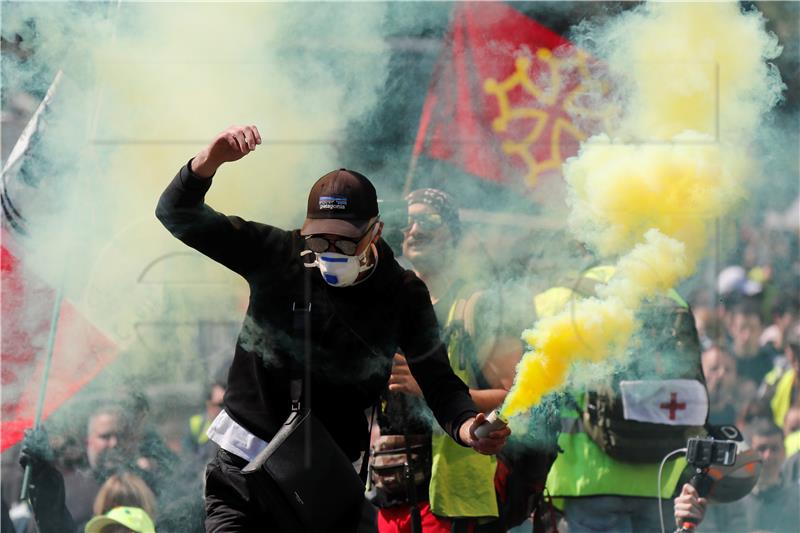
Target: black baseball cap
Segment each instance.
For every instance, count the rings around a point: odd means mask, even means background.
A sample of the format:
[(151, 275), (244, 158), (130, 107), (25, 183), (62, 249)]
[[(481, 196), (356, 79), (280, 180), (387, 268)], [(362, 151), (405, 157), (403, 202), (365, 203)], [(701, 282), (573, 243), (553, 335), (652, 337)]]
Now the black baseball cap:
[(352, 238), (361, 237), (367, 231), (370, 220), (379, 215), (376, 190), (367, 177), (355, 171), (342, 168), (325, 174), (311, 188), (308, 199), (306, 219), (301, 230), (301, 235), (324, 234), (332, 234)]

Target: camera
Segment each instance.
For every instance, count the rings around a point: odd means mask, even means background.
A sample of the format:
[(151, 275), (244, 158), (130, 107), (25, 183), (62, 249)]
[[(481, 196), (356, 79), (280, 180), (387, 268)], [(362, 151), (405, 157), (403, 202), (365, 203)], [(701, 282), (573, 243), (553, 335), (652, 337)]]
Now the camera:
[(706, 469), (712, 465), (729, 466), (735, 464), (737, 449), (737, 442), (730, 440), (717, 440), (711, 437), (703, 438), (696, 437), (688, 439), (687, 446), (686, 459), (689, 464), (698, 469)]
[[(719, 440), (712, 437), (694, 437), (687, 440), (686, 457), (687, 463), (695, 469), (695, 473), (691, 478), (689, 482), (696, 490), (700, 497), (707, 497), (710, 493), (714, 484), (715, 480), (708, 472), (711, 466), (731, 466), (735, 464), (737, 453), (737, 442), (732, 440)], [(686, 518), (678, 532), (694, 532), (696, 524), (694, 519)], [(740, 435), (737, 429), (732, 427), (732, 432), (725, 435), (732, 437)]]

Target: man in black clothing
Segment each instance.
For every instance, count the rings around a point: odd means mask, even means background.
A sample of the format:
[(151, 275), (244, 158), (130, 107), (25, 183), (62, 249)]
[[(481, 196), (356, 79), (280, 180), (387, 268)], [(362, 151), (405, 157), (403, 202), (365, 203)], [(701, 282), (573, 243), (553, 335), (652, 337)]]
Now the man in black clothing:
[[(302, 229), (290, 231), (217, 213), (203, 202), (217, 169), (224, 163), (239, 160), (262, 142), (256, 126), (233, 126), (220, 134), (179, 172), (158, 200), (157, 217), (180, 240), (245, 277), (251, 290), (246, 317), (237, 342), (222, 411), (208, 431), (221, 450), (206, 469), (206, 529), (213, 531), (262, 530), (270, 520), (270, 509), (257, 508), (240, 469), (263, 449), (290, 413), (290, 372), (300, 363), (311, 373), (304, 386), (305, 401), (348, 457), (355, 461), (368, 442), (365, 410), (374, 404), (389, 379), (392, 358), (399, 347), (406, 354), (409, 366), (438, 422), (456, 442), (485, 454), (497, 453), (509, 435), (509, 430), (496, 431), (487, 438), (475, 439), (474, 431), (486, 418), (476, 409), (463, 382), (452, 373), (425, 285), (413, 273), (398, 266), (389, 247), (382, 240), (375, 188), (363, 174), (342, 169), (328, 173), (315, 183), (309, 194), (307, 216)], [(292, 323), (294, 308), (309, 306), (311, 328), (299, 340)], [(304, 349), (310, 350), (310, 360), (303, 358)]]

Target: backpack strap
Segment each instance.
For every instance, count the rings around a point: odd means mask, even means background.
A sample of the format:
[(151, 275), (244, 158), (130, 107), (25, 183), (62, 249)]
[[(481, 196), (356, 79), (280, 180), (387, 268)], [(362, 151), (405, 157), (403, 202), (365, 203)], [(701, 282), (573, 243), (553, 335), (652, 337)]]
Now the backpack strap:
[(597, 287), (604, 284), (602, 281), (584, 276), (578, 276), (576, 277), (565, 278), (558, 286), (570, 289), (574, 292), (583, 297), (597, 297)]
[(476, 291), (467, 298), (463, 307), (463, 316), (462, 318), (465, 330), (470, 337), (474, 339), (476, 335), (475, 316), (475, 310), (478, 302), (484, 293), (484, 291)]
[[(477, 304), (485, 291), (474, 291), (465, 298), (457, 297), (451, 305), (445, 327), (448, 339), (455, 334), (461, 337), (457, 339), (458, 349), (458, 366), (460, 370), (465, 370), (468, 364), (477, 385), (481, 390), (490, 388), (477, 359), (477, 348), (474, 341), (477, 331), (475, 316)], [(461, 282), (456, 293), (463, 289), (465, 283)]]
[(444, 327), (448, 328), (454, 325), (464, 325), (464, 320), (466, 300), (461, 298), (456, 298), (453, 302), (448, 312), (448, 316)]

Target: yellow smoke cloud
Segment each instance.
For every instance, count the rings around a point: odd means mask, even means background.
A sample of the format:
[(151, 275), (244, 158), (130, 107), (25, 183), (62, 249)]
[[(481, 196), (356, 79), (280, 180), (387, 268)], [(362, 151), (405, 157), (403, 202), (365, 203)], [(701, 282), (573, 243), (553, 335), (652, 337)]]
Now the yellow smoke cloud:
[(389, 49), (382, 36), (387, 5), (374, 3), (354, 10), (340, 4), (264, 3), (48, 3), (22, 2), (4, 7), (3, 36), (12, 40), (18, 31), (27, 49), (35, 51), (30, 59), (4, 68), (4, 81), (39, 79), (29, 65), (41, 66), (43, 87), (33, 87), (44, 93), (57, 69), (65, 74), (32, 155), (37, 168), (28, 171), (43, 183), (26, 198), (14, 198), (22, 207), (28, 227), (26, 262), (50, 285), (64, 284), (66, 299), (128, 354), (125, 370), (163, 374), (168, 371), (194, 367), (200, 329), (220, 331), (221, 347), (233, 346), (226, 324), (240, 322), (248, 288), (241, 278), (189, 249), (170, 235), (153, 216), (159, 195), (180, 167), (218, 133), (232, 124), (257, 124), (265, 142), (243, 160), (220, 168), (207, 201), (217, 211), (289, 229), (301, 223), (309, 187), (323, 173), (348, 163), (339, 160), (335, 145), (351, 120), (377, 104), (386, 78)]
[(568, 162), (564, 169), (570, 188), (570, 224), (573, 232), (586, 242), (591, 243), (602, 256), (621, 254), (632, 248), (650, 228), (656, 228), (663, 233), (684, 243), (691, 258), (698, 258), (707, 241), (705, 224), (727, 211), (744, 193), (741, 184), (748, 163), (744, 155), (724, 149), (707, 136), (691, 132), (684, 132), (674, 138), (674, 144), (614, 144), (605, 136), (595, 137), (583, 146), (579, 157)]
[(654, 3), (628, 13), (592, 36), (594, 41), (609, 46), (597, 52), (608, 60), (609, 70), (625, 95), (626, 112), (614, 137), (595, 136), (582, 145), (579, 155), (565, 164), (564, 173), (569, 186), (570, 228), (579, 239), (592, 245), (602, 256), (619, 256), (613, 279), (597, 289), (598, 297), (577, 301), (556, 315), (541, 319), (522, 336), (532, 348), (519, 364), (516, 379), (503, 407), (504, 415), (520, 414), (540, 401), (543, 395), (564, 386), (573, 362), (597, 362), (622, 353), (638, 326), (634, 317), (642, 302), (671, 288), (692, 273), (706, 246), (708, 222), (728, 212), (745, 193), (744, 180), (754, 167), (749, 144), (764, 112), (778, 101), (782, 84), (766, 61), (781, 53), (775, 38), (765, 32), (763, 19), (758, 12), (742, 13), (736, 3)]

